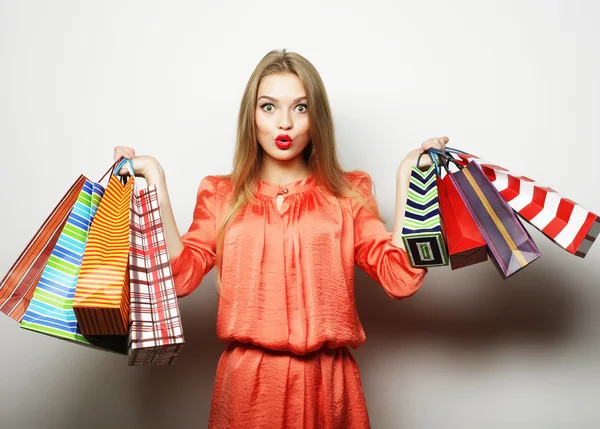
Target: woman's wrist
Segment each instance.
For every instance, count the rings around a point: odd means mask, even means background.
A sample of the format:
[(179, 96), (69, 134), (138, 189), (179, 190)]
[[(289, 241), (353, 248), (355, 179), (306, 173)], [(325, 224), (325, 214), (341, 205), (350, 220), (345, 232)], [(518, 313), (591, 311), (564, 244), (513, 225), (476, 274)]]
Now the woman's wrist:
[(164, 183), (165, 177), (164, 171), (161, 166), (158, 162), (152, 162), (146, 168), (143, 173), (143, 176), (149, 186)]
[(412, 166), (410, 160), (404, 158), (397, 169), (396, 174), (396, 178), (399, 179), (406, 178), (404, 177), (410, 176), (411, 170), (412, 170)]

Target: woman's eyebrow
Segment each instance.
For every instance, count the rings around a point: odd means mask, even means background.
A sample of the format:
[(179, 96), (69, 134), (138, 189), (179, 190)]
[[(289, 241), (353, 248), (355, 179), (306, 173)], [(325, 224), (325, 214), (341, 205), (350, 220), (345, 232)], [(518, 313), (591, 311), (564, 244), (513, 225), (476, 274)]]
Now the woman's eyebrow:
[[(261, 98), (265, 98), (269, 100), (274, 102), (278, 102), (280, 100), (276, 100), (278, 99), (265, 95), (263, 95), (258, 98), (259, 101)], [(304, 96), (302, 97), (301, 97), (294, 99), (292, 103), (296, 103), (300, 101), (307, 100), (307, 98), (308, 97)]]

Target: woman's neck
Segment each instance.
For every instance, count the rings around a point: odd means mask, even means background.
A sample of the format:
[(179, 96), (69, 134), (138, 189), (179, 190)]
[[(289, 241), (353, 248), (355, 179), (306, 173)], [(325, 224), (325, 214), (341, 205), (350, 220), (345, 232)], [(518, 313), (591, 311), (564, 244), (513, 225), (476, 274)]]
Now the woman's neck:
[(299, 156), (289, 161), (279, 161), (268, 157), (264, 157), (259, 175), (259, 179), (263, 181), (282, 185), (309, 177), (311, 172), (308, 166), (304, 161), (301, 156)]

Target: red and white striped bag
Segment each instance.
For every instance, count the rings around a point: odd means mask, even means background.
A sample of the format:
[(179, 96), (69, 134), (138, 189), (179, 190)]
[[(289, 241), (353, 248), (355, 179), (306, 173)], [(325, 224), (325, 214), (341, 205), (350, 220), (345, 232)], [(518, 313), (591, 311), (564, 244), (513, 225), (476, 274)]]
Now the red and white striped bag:
[(172, 364), (178, 356), (184, 341), (181, 318), (166, 245), (156, 186), (151, 186), (133, 193), (131, 209), (130, 246), (129, 262), (131, 313), (131, 324), (129, 336), (128, 366), (136, 366)]
[(600, 232), (600, 217), (553, 190), (525, 176), (519, 176), (502, 167), (495, 165), (473, 155), (459, 154), (452, 154), (456, 159), (463, 162), (475, 162), (479, 165), (506, 202), (527, 221), (538, 229), (550, 239), (570, 253), (580, 257), (585, 257)]

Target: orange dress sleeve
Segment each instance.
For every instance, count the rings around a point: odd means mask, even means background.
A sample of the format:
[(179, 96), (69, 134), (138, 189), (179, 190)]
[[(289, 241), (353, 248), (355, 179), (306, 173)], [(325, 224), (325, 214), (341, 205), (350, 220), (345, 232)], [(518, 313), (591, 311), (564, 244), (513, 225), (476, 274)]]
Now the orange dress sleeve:
[[(353, 201), (352, 205), (354, 222), (354, 247), (355, 263), (372, 278), (380, 284), (388, 295), (395, 299), (401, 299), (413, 295), (423, 282), (427, 269), (412, 267), (407, 254), (405, 250), (394, 245), (391, 241), (392, 233), (387, 231), (384, 224), (378, 217), (371, 213), (357, 201)], [(372, 179), (367, 173), (362, 172), (352, 180), (360, 193), (366, 197), (366, 201), (373, 210), (378, 213), (377, 204), (372, 191)]]
[(197, 288), (206, 274), (214, 267), (216, 260), (216, 195), (218, 178), (214, 176), (207, 176), (201, 182), (197, 194), (197, 199), (192, 223), (189, 229), (182, 237), (184, 247), (182, 252), (170, 261), (177, 296), (182, 297), (190, 294)]

